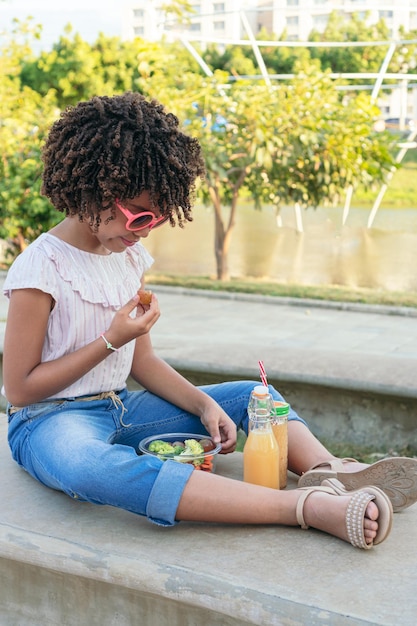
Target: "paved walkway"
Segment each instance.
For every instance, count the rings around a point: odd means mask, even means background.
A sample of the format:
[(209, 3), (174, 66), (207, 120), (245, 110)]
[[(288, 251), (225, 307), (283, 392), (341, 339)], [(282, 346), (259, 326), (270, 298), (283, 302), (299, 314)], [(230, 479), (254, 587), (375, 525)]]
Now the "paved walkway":
[[(269, 377), (283, 381), (295, 381), (417, 398), (417, 311), (413, 309), (356, 305), (344, 305), (313, 301), (211, 292), (150, 285), (160, 301), (161, 317), (152, 330), (153, 344), (158, 354), (179, 369), (221, 373), (259, 379), (258, 360), (263, 360)], [(0, 295), (0, 351), (3, 343), (4, 323), (7, 316), (7, 299)]]
[(331, 386), (373, 391), (408, 397), (417, 398), (417, 311), (403, 308), (342, 305), (312, 301), (210, 292), (155, 286), (153, 290), (159, 298), (162, 314), (152, 331), (153, 342), (158, 354), (180, 368), (229, 373), (259, 378), (258, 360), (263, 360), (269, 376), (274, 379), (325, 384)]

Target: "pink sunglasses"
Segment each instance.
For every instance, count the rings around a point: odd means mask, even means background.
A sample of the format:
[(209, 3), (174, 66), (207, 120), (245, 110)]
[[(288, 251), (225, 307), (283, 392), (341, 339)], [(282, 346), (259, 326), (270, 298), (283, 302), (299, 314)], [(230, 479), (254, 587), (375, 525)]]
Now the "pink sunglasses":
[(170, 219), (168, 216), (164, 216), (156, 217), (151, 211), (145, 211), (134, 214), (120, 204), (119, 200), (115, 199), (115, 203), (117, 207), (127, 219), (126, 225), (125, 226), (128, 231), (136, 231), (147, 228), (152, 229), (161, 225)]

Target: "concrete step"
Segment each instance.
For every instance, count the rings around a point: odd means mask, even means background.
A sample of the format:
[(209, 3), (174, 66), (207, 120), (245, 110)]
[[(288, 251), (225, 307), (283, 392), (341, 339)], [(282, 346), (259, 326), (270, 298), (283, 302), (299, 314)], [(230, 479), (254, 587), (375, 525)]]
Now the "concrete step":
[[(78, 502), (38, 484), (12, 461), (6, 442), (6, 417), (0, 414), (0, 626), (114, 625), (179, 626), (314, 626), (415, 625), (417, 612), (416, 580), (417, 506), (396, 514), (391, 535), (384, 543), (368, 551), (359, 550), (342, 541), (314, 530), (283, 527), (261, 527), (182, 523), (173, 528), (161, 528), (125, 511)], [(242, 479), (242, 453), (219, 457), (217, 473)], [(294, 477), (290, 477), (290, 489), (296, 485)]]

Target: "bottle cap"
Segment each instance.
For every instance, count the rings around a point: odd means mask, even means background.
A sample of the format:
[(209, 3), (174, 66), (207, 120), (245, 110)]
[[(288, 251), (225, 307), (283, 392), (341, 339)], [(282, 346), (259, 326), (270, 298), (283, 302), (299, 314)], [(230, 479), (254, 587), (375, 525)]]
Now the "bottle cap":
[(283, 416), (288, 415), (289, 411), (289, 404), (284, 402), (274, 401), (274, 412), (276, 416)]
[(253, 390), (253, 392), (257, 395), (264, 395), (269, 394), (269, 390), (268, 387), (261, 385), (257, 385)]

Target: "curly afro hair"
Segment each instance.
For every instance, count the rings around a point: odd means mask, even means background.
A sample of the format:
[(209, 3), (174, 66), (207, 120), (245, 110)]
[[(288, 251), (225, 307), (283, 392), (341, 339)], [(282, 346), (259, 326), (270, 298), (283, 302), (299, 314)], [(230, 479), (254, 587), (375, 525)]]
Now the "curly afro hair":
[(177, 223), (182, 227), (185, 221), (192, 221), (191, 211), (196, 179), (204, 175), (204, 164), (198, 140), (184, 134), (179, 128), (179, 122), (176, 116), (165, 111), (163, 105), (154, 100), (150, 101), (140, 94), (129, 92), (122, 95), (110, 97), (94, 97), (65, 110), (51, 128), (44, 147), (42, 156), (44, 165), (42, 193), (50, 199), (55, 208), (69, 216), (78, 215), (81, 220), (86, 219), (97, 226), (101, 221), (100, 212), (114, 207), (114, 201), (134, 198), (145, 190), (149, 192), (152, 205), (169, 218), (172, 226)]

